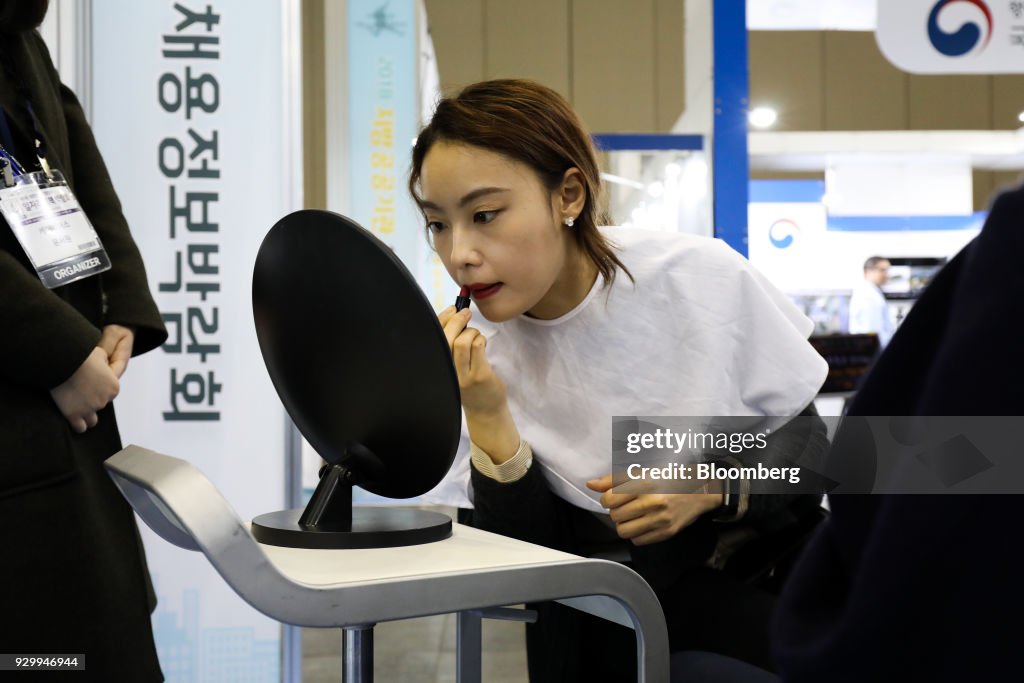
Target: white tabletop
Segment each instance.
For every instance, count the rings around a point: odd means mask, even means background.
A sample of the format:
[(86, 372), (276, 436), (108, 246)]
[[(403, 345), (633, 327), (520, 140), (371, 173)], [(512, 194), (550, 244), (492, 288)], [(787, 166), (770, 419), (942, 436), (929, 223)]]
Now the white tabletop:
[(275, 567), (290, 579), (312, 585), (325, 586), (357, 582), (403, 579), (455, 573), (462, 574), (476, 570), (489, 570), (518, 566), (558, 563), (585, 559), (574, 555), (519, 541), (459, 524), (453, 523), (452, 536), (441, 541), (402, 547), (334, 550), (290, 548), (260, 544), (261, 548)]

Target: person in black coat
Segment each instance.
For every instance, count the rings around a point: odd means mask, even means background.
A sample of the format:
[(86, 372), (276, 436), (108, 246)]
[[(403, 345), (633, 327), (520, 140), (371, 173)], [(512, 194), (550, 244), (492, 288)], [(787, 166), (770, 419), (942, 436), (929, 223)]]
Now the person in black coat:
[[(160, 346), (168, 336), (148, 288), (145, 270), (85, 116), (74, 94), (62, 84), (40, 35), (35, 30), (46, 13), (46, 1), (0, 0), (0, 104), (8, 124), (3, 147), (30, 172), (41, 170), (35, 151), (35, 139), (41, 136), (49, 166), (62, 172), (106, 249), (112, 269), (52, 290), (43, 285), (8, 224), (0, 218), (0, 359), (0, 519), (5, 520), (3, 578), (0, 584), (0, 651), (12, 654), (84, 654), (89, 680), (162, 681), (149, 618), (155, 602), (133, 513), (103, 469), (103, 461), (122, 448), (112, 404), (130, 357)], [(27, 103), (39, 121), (34, 126)]]
[[(1020, 627), (1015, 625), (1024, 611), (1020, 574), (1024, 556), (1018, 519), (1023, 497), (1017, 495), (876, 495), (833, 497), (832, 513), (794, 570), (783, 596), (776, 627), (775, 654), (785, 682), (809, 681), (920, 680), (935, 681), (1003, 680), (1020, 667)], [(1016, 360), (1024, 330), (1020, 316), (1024, 294), (1024, 187), (998, 197), (980, 235), (943, 268), (910, 313), (858, 393), (849, 415), (993, 416), (1024, 415), (1024, 374)]]
[[(974, 681), (1015, 679), (1021, 663), (1019, 618), (1024, 611), (1020, 572), (1024, 559), (1019, 517), (1022, 495), (834, 495), (830, 499), (832, 513), (806, 548), (785, 585), (773, 629), (778, 678), (740, 662), (704, 653), (685, 653), (673, 659), (673, 680), (701, 683), (737, 682), (832, 683), (875, 681)], [(866, 378), (847, 414), (856, 416), (1024, 416), (1024, 375), (1017, 360), (1024, 328), (1020, 315), (1024, 298), (1024, 187), (998, 196), (981, 233), (937, 274)]]

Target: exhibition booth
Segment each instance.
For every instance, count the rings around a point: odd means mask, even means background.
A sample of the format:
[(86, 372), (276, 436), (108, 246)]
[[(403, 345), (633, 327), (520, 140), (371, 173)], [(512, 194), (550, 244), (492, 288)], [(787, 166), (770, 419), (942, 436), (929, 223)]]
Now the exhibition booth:
[[(635, 630), (639, 681), (668, 681), (669, 645), (662, 609), (647, 582), (616, 561), (570, 555), (459, 525), (453, 508), (412, 508), (446, 475), (458, 448), (462, 414), (457, 380), (433, 312), (451, 305), (459, 291), (423, 235), (421, 213), (406, 191), (413, 142), (446, 83), (435, 54), (429, 4), (419, 0), (322, 2), (319, 26), (308, 23), (309, 2), (217, 0), (202, 3), (58, 2), (41, 30), (64, 82), (80, 95), (143, 257), (169, 339), (160, 350), (135, 360), (116, 407), (125, 449), (109, 461), (110, 475), (138, 514), (157, 597), (153, 629), (164, 674), (171, 681), (301, 681), (301, 626), (341, 629), (345, 680), (372, 681), (374, 623), (458, 613), (457, 681), (481, 680), (481, 619), (531, 621), (537, 615), (508, 607), (550, 599)], [(816, 404), (821, 415), (839, 416), (880, 349), (876, 336), (850, 331), (850, 300), (870, 256), (890, 262), (883, 293), (889, 322), (897, 330), (941, 267), (977, 236), (988, 214), (974, 184), (977, 173), (1024, 170), (1024, 130), (776, 131), (748, 122), (749, 101), (748, 31), (876, 31), (881, 51), (900, 68), (919, 73), (1017, 73), (1020, 67), (1020, 3), (1000, 3), (987, 38), (995, 47), (973, 62), (927, 58), (927, 33), (915, 47), (904, 26), (921, 18), (896, 2), (771, 3), (685, 2), (685, 25), (678, 26), (686, 56), (686, 107), (671, 130), (594, 130), (609, 214), (621, 227), (717, 237), (741, 254), (813, 322), (812, 342), (832, 371)], [(412, 340), (421, 351), (403, 366), (382, 350)], [(977, 9), (956, 6), (943, 22), (976, 20)], [(364, 321), (371, 332), (353, 337), (352, 319)]]

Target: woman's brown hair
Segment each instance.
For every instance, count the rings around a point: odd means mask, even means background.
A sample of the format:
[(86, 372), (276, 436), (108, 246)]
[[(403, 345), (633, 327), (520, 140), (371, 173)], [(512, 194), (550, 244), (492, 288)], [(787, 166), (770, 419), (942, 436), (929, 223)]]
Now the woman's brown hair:
[(595, 264), (607, 284), (612, 284), (618, 267), (632, 280), (632, 276), (617, 256), (612, 246), (596, 227), (605, 217), (599, 214), (601, 183), (595, 152), (589, 135), (567, 101), (552, 89), (530, 80), (498, 79), (470, 85), (454, 96), (444, 98), (439, 102), (431, 120), (417, 138), (412, 155), (412, 168), (408, 185), (410, 193), (419, 201), (417, 189), (424, 159), (434, 144), (439, 141), (469, 145), (489, 150), (528, 165), (535, 171), (544, 187), (551, 193), (560, 185), (567, 170), (575, 167), (580, 171), (586, 194), (585, 206), (571, 228), (579, 247)]

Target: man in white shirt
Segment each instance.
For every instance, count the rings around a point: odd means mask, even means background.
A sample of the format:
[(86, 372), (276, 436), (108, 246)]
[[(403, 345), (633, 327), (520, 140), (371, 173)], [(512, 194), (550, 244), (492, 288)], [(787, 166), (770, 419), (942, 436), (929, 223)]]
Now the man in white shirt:
[(875, 332), (878, 336), (881, 348), (885, 347), (893, 335), (894, 328), (881, 287), (889, 280), (888, 274), (891, 263), (883, 257), (874, 256), (864, 261), (864, 280), (854, 287), (849, 306), (849, 332), (854, 334)]

